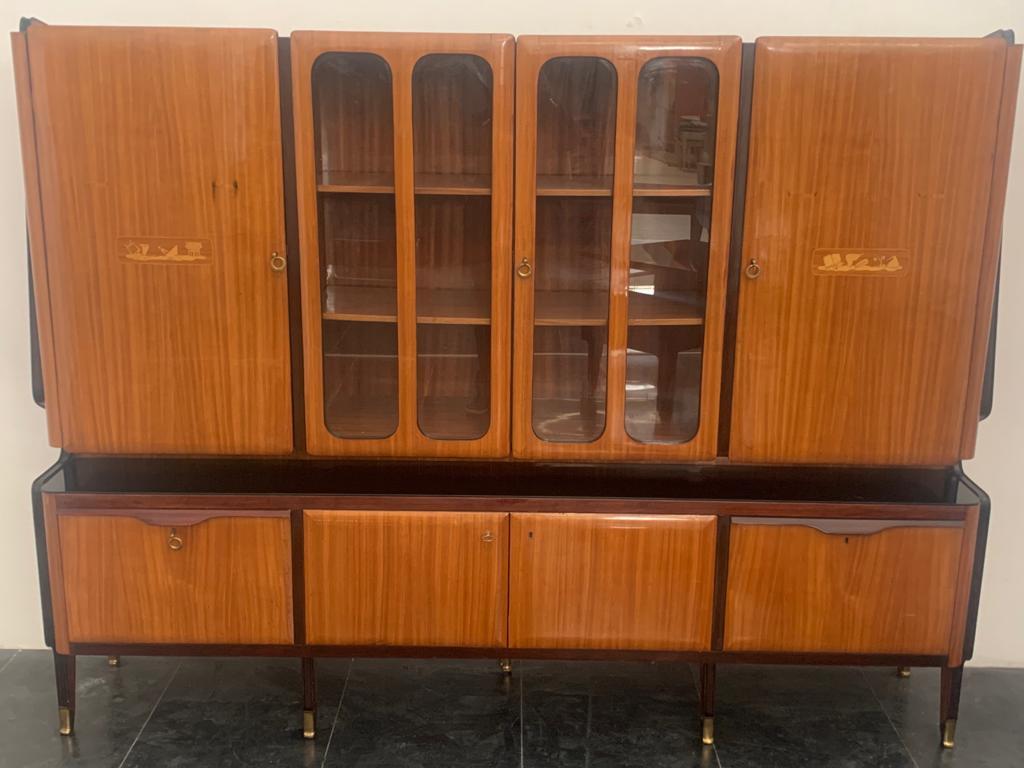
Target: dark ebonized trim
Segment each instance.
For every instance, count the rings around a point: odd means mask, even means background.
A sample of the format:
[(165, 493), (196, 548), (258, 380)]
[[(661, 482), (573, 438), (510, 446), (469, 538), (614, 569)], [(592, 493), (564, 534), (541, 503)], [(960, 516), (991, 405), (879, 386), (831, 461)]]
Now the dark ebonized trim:
[(291, 376), (293, 446), (296, 452), (302, 453), (306, 450), (303, 347), (301, 334), (300, 251), (298, 235), (298, 216), (296, 182), (296, 166), (292, 96), (290, 38), (280, 37), (278, 41), (278, 55), (284, 200), (285, 226), (285, 253), (287, 258), (288, 308)]
[(50, 649), (54, 647), (54, 631), (45, 526), (42, 495), (44, 486), (54, 479), (62, 476), (62, 469), (69, 460), (69, 455), (62, 453), (57, 461), (34, 481), (31, 487), (31, 499), (36, 548), (36, 553), (44, 635), (44, 642)]
[(715, 575), (713, 603), (712, 634), (711, 646), (713, 651), (721, 651), (724, 644), (725, 622), (731, 527), (731, 517), (722, 515), (718, 518), (717, 523)]
[(450, 647), (289, 645), (194, 645), (172, 644), (72, 643), (69, 650), (76, 655), (206, 656), (297, 657), (438, 658), (484, 658), (543, 659), (676, 661), (699, 663), (744, 663), (942, 667), (947, 661), (946, 655), (898, 654), (863, 654), (841, 653), (775, 652), (645, 651), (597, 649), (566, 649), (489, 647), (485, 648)]
[(961, 464), (956, 471), (964, 487), (970, 491), (978, 500), (979, 509), (971, 587), (967, 612), (963, 658), (964, 663), (973, 657), (983, 578), (991, 510), (991, 500), (988, 494), (968, 476), (967, 476)]
[(735, 363), (735, 349), (737, 328), (739, 291), (743, 246), (745, 210), (753, 87), (755, 44), (743, 43), (742, 50), (739, 107), (732, 207), (728, 278), (727, 283), (719, 421), (718, 456), (728, 456), (730, 441), (730, 430)]

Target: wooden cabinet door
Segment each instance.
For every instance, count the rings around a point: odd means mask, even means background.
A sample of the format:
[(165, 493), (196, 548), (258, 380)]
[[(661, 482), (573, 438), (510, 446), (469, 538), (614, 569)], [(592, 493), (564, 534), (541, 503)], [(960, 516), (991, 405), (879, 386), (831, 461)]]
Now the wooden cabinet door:
[(307, 446), (310, 454), (412, 457), (502, 457), (509, 453), (510, 278), (511, 273), (514, 41), (507, 35), (478, 35), (298, 32), (291, 39), (300, 240), (305, 258), (301, 267)]
[(729, 243), (741, 45), (738, 38), (526, 37), (517, 40), (516, 117), (516, 244), (513, 454), (524, 458), (692, 460), (709, 459), (716, 455), (726, 277)]
[(47, 409), (60, 414), (51, 424), (51, 442), (73, 452), (279, 454), (292, 450), (287, 291), (284, 257), (282, 167), (276, 33), (265, 30), (54, 27), (35, 23), (14, 41), (18, 60), (23, 143), (25, 147), (32, 259), (41, 322)]
[(290, 523), (288, 511), (226, 516), (221, 512), (155, 510), (138, 513), (62, 513), (58, 515), (59, 546), (49, 550), (49, 557), (59, 562), (66, 613), (67, 639), (72, 643), (286, 644), (293, 642)]
[[(981, 377), (997, 251), (999, 217), (987, 228), (991, 206), (1002, 209), (1002, 192), (991, 195), (994, 178), (1005, 178), (1005, 168), (993, 175), (997, 144), (1007, 150), (1019, 60), (1002, 39), (940, 40), (769, 38), (757, 42), (729, 456), (740, 461), (947, 465), (959, 461), (965, 420), (977, 422), (979, 385), (968, 398), (969, 378)], [(1004, 68), (1009, 60), (1014, 87), (1004, 92)], [(1009, 115), (1000, 129), (1001, 100), (1011, 99)]]
[(512, 648), (559, 648), (649, 650), (705, 650), (710, 649), (716, 532), (714, 516), (571, 514), (513, 514), (511, 528), (509, 643)]
[(970, 559), (961, 567), (961, 553), (965, 538), (963, 523), (877, 520), (740, 518), (733, 521), (730, 538), (724, 650), (731, 651), (778, 651), (801, 652), (947, 654), (951, 649), (954, 615), (960, 581), (970, 575), (959, 570), (963, 567), (970, 571)]
[(501, 513), (483, 513), (312, 510), (304, 512), (304, 552), (306, 643), (317, 645), (351, 645), (501, 647), (506, 645), (507, 595), (508, 516)]

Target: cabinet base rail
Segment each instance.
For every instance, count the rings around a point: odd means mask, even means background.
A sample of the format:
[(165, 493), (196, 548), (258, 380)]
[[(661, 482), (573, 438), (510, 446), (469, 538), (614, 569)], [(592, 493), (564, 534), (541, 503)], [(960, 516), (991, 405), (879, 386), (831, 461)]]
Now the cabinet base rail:
[(512, 659), (617, 660), (673, 661), (699, 663), (699, 731), (702, 744), (707, 748), (714, 744), (714, 719), (716, 672), (718, 663), (765, 663), (785, 665), (834, 665), (897, 666), (901, 676), (912, 666), (940, 668), (941, 686), (938, 721), (941, 746), (950, 750), (954, 745), (963, 671), (963, 667), (949, 667), (945, 656), (910, 656), (895, 654), (874, 654), (719, 652), (655, 652), (649, 651), (550, 649), (517, 649), (511, 655), (508, 649), (358, 646), (276, 646), (75, 644), (70, 655), (54, 651), (59, 733), (68, 737), (74, 733), (76, 656), (97, 655), (115, 657), (171, 655), (198, 656), (290, 656), (300, 658), (302, 694), (301, 730), (303, 738), (311, 740), (317, 736), (317, 689), (315, 657), (493, 658), (498, 662), (498, 674), (507, 679), (512, 673)]

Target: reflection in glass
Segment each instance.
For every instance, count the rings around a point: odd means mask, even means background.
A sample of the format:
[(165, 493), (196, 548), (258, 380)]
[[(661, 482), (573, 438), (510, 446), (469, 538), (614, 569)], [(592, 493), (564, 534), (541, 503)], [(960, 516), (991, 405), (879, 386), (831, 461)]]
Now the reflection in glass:
[(541, 68), (538, 81), (537, 118), (537, 194), (570, 194), (583, 191), (611, 193), (613, 179), (617, 75), (614, 67), (608, 60), (586, 57), (566, 57), (549, 60)]
[(639, 75), (634, 170), (634, 191), (640, 192), (648, 188), (707, 186), (712, 183), (717, 89), (717, 69), (707, 60), (692, 58), (660, 58), (646, 62)]
[(532, 422), (534, 433), (542, 440), (561, 442), (590, 442), (600, 437), (605, 427), (609, 292), (616, 95), (616, 71), (608, 61), (595, 57), (556, 58), (543, 65), (538, 80), (536, 226), (534, 260), (534, 321)]
[(632, 217), (628, 306), (625, 424), (626, 433), (639, 442), (656, 443), (688, 442), (696, 433), (698, 422), (710, 220), (710, 197), (685, 197), (681, 198), (635, 198)]

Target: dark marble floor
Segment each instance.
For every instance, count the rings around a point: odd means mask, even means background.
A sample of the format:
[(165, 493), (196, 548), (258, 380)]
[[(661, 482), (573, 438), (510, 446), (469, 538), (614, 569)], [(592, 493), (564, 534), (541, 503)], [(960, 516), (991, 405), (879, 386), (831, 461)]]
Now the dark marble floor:
[(318, 662), (320, 703), (317, 739), (305, 742), (300, 736), (300, 680), (298, 660), (126, 658), (121, 668), (109, 668), (104, 658), (79, 658), (77, 731), (72, 739), (58, 736), (50, 653), (0, 651), (0, 766), (23, 768), (66, 765), (130, 767), (384, 766), (388, 768), (486, 766), (641, 768), (704, 766), (789, 768), (908, 767), (1013, 768), (1024, 765), (1024, 670), (970, 669), (965, 674), (957, 748), (950, 752), (939, 749), (937, 725), (938, 672), (916, 669), (909, 680), (899, 680), (892, 669), (733, 666), (719, 668), (716, 746), (699, 745), (694, 668), (681, 664), (566, 662), (521, 662), (510, 680), (503, 679), (493, 661), (329, 660)]

